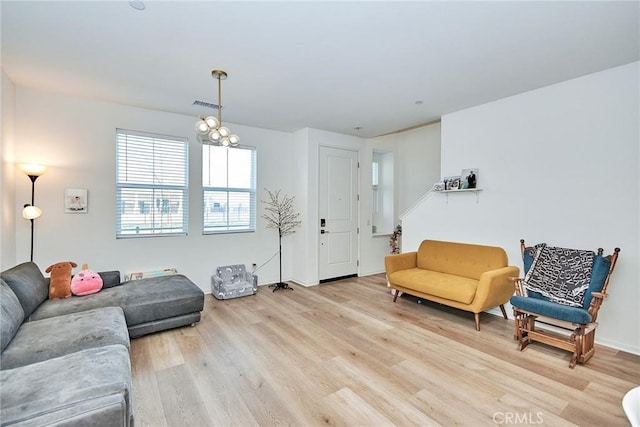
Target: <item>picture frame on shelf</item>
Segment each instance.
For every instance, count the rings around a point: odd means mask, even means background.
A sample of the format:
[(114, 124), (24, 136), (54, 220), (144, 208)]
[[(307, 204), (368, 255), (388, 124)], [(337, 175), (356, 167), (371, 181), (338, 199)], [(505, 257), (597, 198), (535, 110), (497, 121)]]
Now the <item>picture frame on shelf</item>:
[(462, 169), (460, 179), (459, 185), (459, 189), (478, 189), (478, 184), (479, 168), (469, 168), (467, 169)]
[(443, 178), (444, 186), (444, 191), (458, 190), (458, 189), (460, 185), (460, 181), (461, 177), (459, 176), (449, 176)]
[(80, 188), (66, 188), (64, 194), (64, 213), (87, 213), (88, 209), (88, 190)]

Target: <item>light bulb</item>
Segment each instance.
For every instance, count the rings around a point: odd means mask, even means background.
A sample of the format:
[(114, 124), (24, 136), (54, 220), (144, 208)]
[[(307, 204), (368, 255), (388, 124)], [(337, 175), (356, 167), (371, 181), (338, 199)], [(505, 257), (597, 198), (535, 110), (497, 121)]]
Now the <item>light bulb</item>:
[(240, 139), (237, 135), (233, 134), (228, 137), (231, 145), (237, 145)]
[(206, 125), (207, 124), (211, 130), (219, 127), (220, 125), (220, 123), (216, 117), (212, 116), (209, 116), (205, 118)]
[(43, 211), (39, 208), (35, 206), (30, 205), (26, 205), (23, 210), (22, 213), (23, 218), (26, 219), (30, 220), (35, 219), (41, 216)]
[(197, 132), (201, 134), (205, 134), (208, 133), (209, 129), (209, 127), (205, 121), (206, 120), (200, 120), (195, 124)]
[(225, 147), (228, 147), (230, 144), (229, 138), (227, 137), (223, 137), (221, 141), (221, 145)]
[(208, 136), (211, 141), (217, 141), (220, 139), (221, 135), (219, 131), (215, 129), (211, 131)]
[(224, 137), (226, 137), (230, 135), (230, 130), (226, 127), (221, 127), (219, 130), (220, 135)]

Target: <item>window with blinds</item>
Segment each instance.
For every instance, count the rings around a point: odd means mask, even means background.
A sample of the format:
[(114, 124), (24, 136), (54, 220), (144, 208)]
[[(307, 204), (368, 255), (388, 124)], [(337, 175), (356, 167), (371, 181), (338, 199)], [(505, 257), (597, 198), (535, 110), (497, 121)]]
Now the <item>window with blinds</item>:
[(203, 234), (255, 231), (256, 217), (256, 148), (243, 146), (234, 148), (203, 144), (202, 149), (203, 165), (202, 169), (203, 187)]
[(118, 129), (116, 133), (116, 238), (125, 238), (174, 235), (186, 235), (188, 231), (188, 139), (182, 138)]

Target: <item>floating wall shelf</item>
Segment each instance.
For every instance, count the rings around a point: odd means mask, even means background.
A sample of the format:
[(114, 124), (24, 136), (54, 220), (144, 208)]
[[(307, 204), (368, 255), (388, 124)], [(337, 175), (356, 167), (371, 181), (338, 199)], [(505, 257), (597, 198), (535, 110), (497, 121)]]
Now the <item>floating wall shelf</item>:
[(479, 203), (479, 193), (484, 190), (479, 188), (475, 188), (473, 189), (462, 189), (450, 190), (434, 191), (434, 193), (445, 193), (447, 197), (447, 202), (448, 204), (448, 200), (449, 194), (456, 193), (475, 193), (476, 195), (476, 203)]

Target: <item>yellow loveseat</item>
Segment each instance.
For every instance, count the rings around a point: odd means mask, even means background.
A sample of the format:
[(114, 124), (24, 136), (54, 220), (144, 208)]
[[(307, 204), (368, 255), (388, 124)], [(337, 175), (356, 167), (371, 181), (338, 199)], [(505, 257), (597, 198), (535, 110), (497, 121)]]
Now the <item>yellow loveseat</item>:
[(479, 313), (499, 305), (505, 320), (507, 317), (503, 304), (508, 302), (514, 291), (513, 284), (508, 277), (519, 277), (519, 267), (509, 266), (505, 250), (499, 247), (430, 240), (424, 240), (417, 251), (385, 256), (385, 265), (388, 284), (395, 292), (394, 303), (399, 291), (442, 304), (474, 313), (475, 317), (476, 330), (480, 331)]

